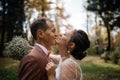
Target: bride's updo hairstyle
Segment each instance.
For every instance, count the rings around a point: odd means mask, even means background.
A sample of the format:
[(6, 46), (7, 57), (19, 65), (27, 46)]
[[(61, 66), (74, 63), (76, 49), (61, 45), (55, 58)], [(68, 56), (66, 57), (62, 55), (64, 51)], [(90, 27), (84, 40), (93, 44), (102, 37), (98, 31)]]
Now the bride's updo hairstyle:
[(87, 52), (86, 51), (90, 46), (90, 42), (87, 34), (82, 30), (75, 30), (73, 33), (73, 34), (70, 39), (68, 43), (69, 44), (71, 42), (75, 44), (75, 46), (73, 50), (71, 51), (71, 55), (75, 58), (80, 60), (84, 58), (86, 56)]

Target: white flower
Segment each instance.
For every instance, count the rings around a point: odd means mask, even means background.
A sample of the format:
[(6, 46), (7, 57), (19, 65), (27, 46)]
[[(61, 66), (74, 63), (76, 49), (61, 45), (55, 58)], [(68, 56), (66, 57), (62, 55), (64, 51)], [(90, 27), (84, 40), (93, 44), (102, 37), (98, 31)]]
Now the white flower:
[(20, 60), (23, 56), (27, 54), (29, 50), (29, 46), (30, 46), (27, 40), (19, 36), (15, 36), (8, 44), (6, 47), (6, 49), (8, 53), (8, 54), (11, 58)]

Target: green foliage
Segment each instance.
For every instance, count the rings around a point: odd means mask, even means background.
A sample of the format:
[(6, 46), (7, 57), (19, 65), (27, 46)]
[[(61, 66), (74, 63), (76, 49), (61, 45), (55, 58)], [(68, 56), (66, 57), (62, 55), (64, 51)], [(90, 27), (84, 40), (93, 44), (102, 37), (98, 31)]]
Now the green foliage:
[(120, 22), (119, 24), (120, 18), (120, 0), (87, 0), (88, 5), (87, 6), (87, 10), (93, 12), (101, 18), (103, 23), (102, 25), (105, 25), (106, 29), (107, 27), (108, 41), (108, 45), (106, 49), (108, 50), (106, 51), (110, 51), (111, 49), (111, 42), (110, 38), (111, 40), (110, 31), (112, 30), (116, 27), (120, 28)]
[(89, 48), (87, 51), (89, 56), (90, 55), (95, 55), (95, 48), (91, 48), (93, 47)]
[(0, 56), (3, 57), (2, 53), (3, 51), (4, 46), (3, 44), (11, 40), (12, 40), (13, 36), (21, 36), (23, 32), (23, 22), (25, 21), (24, 6), (24, 0), (1, 0), (0, 2), (1, 6), (0, 4), (1, 9), (0, 12), (1, 10), (0, 18), (1, 16), (0, 21), (0, 32), (1, 30), (0, 35), (1, 38), (0, 39)]
[(115, 50), (112, 54), (112, 57), (117, 59), (120, 58), (120, 48), (116, 47), (118, 48), (115, 48)]
[(120, 36), (119, 38), (120, 34), (120, 30), (119, 33), (118, 31), (115, 37), (115, 45), (116, 47), (120, 47)]
[(95, 47), (94, 42), (94, 41), (89, 42), (91, 43), (90, 46), (90, 47), (87, 51), (89, 56), (90, 55), (95, 55), (95, 50), (94, 45)]
[(14, 37), (11, 41), (10, 41), (6, 47), (7, 52), (8, 54), (11, 58), (20, 60), (23, 56), (27, 54), (29, 50), (29, 46), (30, 46), (27, 40), (19, 36)]
[(120, 1), (120, 0), (87, 0), (88, 5), (87, 6), (87, 10), (94, 12), (98, 12), (96, 13), (103, 19), (104, 23), (109, 25), (111, 29), (112, 30), (116, 25), (116, 27), (120, 27), (120, 22), (119, 24), (120, 17), (119, 12), (120, 14), (120, 3), (119, 5)]
[(101, 55), (101, 58), (105, 60), (106, 63), (109, 59), (110, 60), (114, 62), (112, 63), (118, 64), (120, 57), (120, 48), (116, 47), (114, 51), (109, 53), (106, 51)]
[(120, 48), (116, 47), (118, 48), (115, 48), (115, 51), (111, 54), (113, 62), (116, 64), (118, 64), (120, 57)]
[(100, 57), (101, 57), (102, 60), (103, 58), (106, 63), (108, 60), (111, 60), (111, 55), (106, 51), (104, 51), (103, 55), (102, 53)]
[(5, 22), (1, 25), (4, 25), (1, 27), (5, 27), (5, 30), (7, 34), (6, 37), (7, 42), (11, 40), (13, 37), (13, 36), (17, 36), (16, 35), (18, 36), (22, 35), (23, 29), (23, 22), (25, 21), (24, 6), (24, 0), (4, 0), (0, 3), (2, 4), (4, 5), (2, 5), (4, 13), (3, 11), (2, 13), (4, 14), (0, 15), (3, 17), (3, 22)]

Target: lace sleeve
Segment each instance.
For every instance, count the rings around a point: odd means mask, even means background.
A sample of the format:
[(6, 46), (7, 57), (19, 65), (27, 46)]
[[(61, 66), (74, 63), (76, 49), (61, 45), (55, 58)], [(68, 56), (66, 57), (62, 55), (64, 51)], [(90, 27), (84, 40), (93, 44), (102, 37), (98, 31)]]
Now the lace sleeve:
[(75, 62), (74, 61), (75, 65), (75, 69), (76, 75), (75, 80), (83, 80), (82, 76), (83, 78), (82, 74), (82, 71), (80, 67), (80, 65), (79, 65)]
[(58, 64), (61, 58), (60, 55), (50, 55), (50, 59), (56, 64)]
[(74, 62), (72, 59), (68, 59), (64, 60), (61, 64), (59, 77), (61, 78), (58, 80), (80, 80), (80, 72), (79, 68)]

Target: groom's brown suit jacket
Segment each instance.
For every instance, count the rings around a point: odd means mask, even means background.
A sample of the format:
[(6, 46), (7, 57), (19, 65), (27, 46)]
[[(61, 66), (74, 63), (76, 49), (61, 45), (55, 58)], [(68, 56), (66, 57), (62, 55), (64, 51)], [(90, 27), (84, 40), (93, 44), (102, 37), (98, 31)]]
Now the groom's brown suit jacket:
[(40, 47), (36, 46), (35, 46), (28, 55), (24, 56), (20, 63), (19, 68), (19, 72), (18, 70), (19, 75), (18, 73), (19, 79), (20, 80), (48, 80), (47, 74), (45, 69), (46, 65), (50, 60)]

